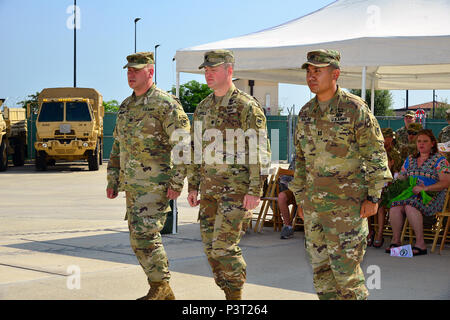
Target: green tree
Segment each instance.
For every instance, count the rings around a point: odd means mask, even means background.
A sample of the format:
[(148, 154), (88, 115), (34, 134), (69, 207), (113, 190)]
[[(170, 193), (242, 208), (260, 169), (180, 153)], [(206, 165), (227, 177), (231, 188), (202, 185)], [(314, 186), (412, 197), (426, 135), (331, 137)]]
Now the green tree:
[[(391, 92), (388, 90), (375, 90), (374, 109), (374, 116), (394, 116), (395, 114), (392, 108), (393, 102), (393, 98)], [(366, 90), (366, 95), (365, 100), (370, 109), (371, 103), (371, 90)], [(361, 89), (351, 89), (349, 92), (358, 96), (361, 96)]]
[(19, 105), (26, 109), (27, 108), (27, 104), (30, 104), (31, 108), (31, 110), (33, 113), (37, 113), (38, 111), (38, 97), (40, 93), (41, 92), (36, 92), (35, 94), (31, 94), (27, 96), (27, 98), (19, 102)]
[(447, 101), (447, 99), (443, 99), (442, 101), (436, 102), (435, 107), (434, 118), (433, 116), (433, 112), (431, 109), (428, 113), (427, 111), (427, 118), (430, 119), (446, 119), (446, 112), (450, 107), (450, 106)]
[[(206, 84), (202, 84), (194, 80), (192, 80), (180, 86), (179, 97), (184, 110), (187, 113), (193, 113), (200, 102), (210, 94), (213, 92)], [(176, 92), (176, 88), (172, 87), (173, 88), (169, 91), (173, 94), (177, 93)]]
[(117, 112), (120, 106), (117, 100), (112, 100), (108, 101), (103, 101), (103, 105), (105, 113), (106, 112)]

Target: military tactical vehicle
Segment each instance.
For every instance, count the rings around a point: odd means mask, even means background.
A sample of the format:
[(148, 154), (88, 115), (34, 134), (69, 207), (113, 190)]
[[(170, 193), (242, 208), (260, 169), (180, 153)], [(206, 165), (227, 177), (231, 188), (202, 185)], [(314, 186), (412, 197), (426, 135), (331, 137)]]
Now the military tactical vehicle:
[(47, 88), (42, 90), (38, 97), (38, 104), (39, 108), (36, 123), (36, 140), (35, 144), (36, 154), (35, 166), (38, 171), (45, 171), (49, 164), (54, 164), (58, 161), (68, 161), (87, 160), (90, 171), (97, 170), (102, 163), (103, 149), (103, 122), (104, 112), (102, 96), (97, 90), (90, 88)]
[[(26, 145), (27, 139), (27, 133), (26, 110), (22, 108), (9, 108), (5, 106), (0, 114), (0, 171), (5, 171), (8, 167), (8, 156), (12, 155), (13, 164), (16, 166), (20, 166), (24, 165), (27, 149)], [(3, 103), (5, 99), (0, 99), (0, 108)]]

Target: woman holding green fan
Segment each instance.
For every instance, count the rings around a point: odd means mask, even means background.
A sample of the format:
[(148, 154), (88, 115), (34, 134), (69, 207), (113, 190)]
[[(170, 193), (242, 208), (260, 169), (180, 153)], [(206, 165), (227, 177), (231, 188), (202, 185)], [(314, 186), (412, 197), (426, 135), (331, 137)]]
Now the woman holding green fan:
[(427, 250), (423, 233), (423, 216), (433, 216), (442, 209), (446, 194), (447, 189), (450, 184), (450, 171), (449, 164), (444, 156), (438, 153), (437, 145), (437, 141), (431, 130), (426, 129), (418, 132), (416, 142), (418, 152), (407, 157), (400, 172), (399, 179), (404, 180), (409, 179), (409, 186), (400, 194), (391, 199), (389, 215), (393, 232), (393, 236), (390, 247), (385, 250), (389, 254), (391, 248), (401, 246), (400, 240), (405, 214), (416, 235), (416, 242), (413, 248), (413, 256), (427, 254)]

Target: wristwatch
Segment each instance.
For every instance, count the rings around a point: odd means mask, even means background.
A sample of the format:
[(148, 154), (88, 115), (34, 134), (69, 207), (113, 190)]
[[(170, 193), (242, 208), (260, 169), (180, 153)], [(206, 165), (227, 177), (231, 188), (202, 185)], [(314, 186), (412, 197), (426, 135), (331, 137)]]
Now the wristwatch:
[(380, 198), (369, 196), (368, 195), (366, 199), (369, 201), (373, 203), (378, 203), (380, 199)]

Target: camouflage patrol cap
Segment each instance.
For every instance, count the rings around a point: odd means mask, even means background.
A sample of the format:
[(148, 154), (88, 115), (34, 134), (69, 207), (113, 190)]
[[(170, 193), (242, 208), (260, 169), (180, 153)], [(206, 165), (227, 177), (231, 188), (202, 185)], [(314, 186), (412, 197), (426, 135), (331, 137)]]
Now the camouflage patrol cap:
[(207, 66), (210, 67), (215, 67), (225, 63), (234, 63), (235, 61), (233, 52), (229, 50), (212, 50), (214, 51), (209, 51), (204, 54), (204, 62), (199, 66), (199, 70)]
[(409, 132), (413, 132), (417, 133), (420, 132), (423, 128), (421, 124), (419, 123), (412, 123), (410, 124), (409, 125), (407, 130), (409, 134)]
[(333, 64), (336, 68), (340, 68), (340, 53), (336, 50), (320, 49), (313, 51), (307, 53), (307, 62), (302, 65), (302, 69), (306, 69), (308, 65), (312, 65), (318, 67), (326, 67)]
[(450, 108), (446, 110), (446, 119), (449, 120), (450, 120)]
[(153, 52), (139, 52), (127, 56), (127, 59), (128, 63), (123, 67), (124, 69), (129, 67), (139, 69), (145, 68), (144, 67), (149, 64), (154, 64), (154, 57)]
[(415, 117), (416, 113), (415, 115), (415, 111), (409, 110), (411, 111), (407, 111), (404, 116), (405, 117)]
[(393, 130), (391, 129), (393, 128), (382, 128), (382, 133), (384, 138), (386, 138), (390, 137), (395, 138), (395, 134)]

